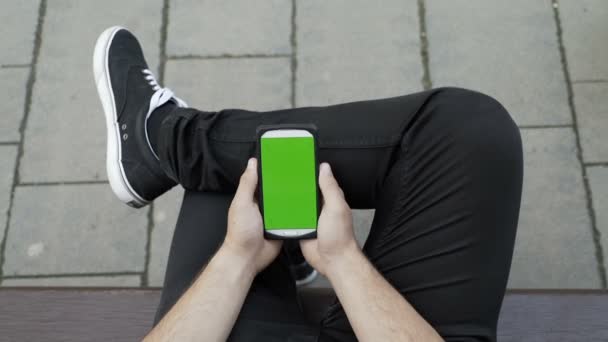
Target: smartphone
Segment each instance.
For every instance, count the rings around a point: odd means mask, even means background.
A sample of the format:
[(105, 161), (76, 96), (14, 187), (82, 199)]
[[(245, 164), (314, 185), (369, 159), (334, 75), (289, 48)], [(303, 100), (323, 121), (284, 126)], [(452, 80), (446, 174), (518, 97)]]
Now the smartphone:
[(279, 125), (277, 126), (259, 126), (258, 131), (258, 150), (259, 154), (258, 171), (260, 181), (258, 189), (258, 198), (263, 218), (265, 238), (270, 239), (299, 239), (316, 237), (317, 223), (320, 211), (319, 198), (316, 129), (311, 125)]

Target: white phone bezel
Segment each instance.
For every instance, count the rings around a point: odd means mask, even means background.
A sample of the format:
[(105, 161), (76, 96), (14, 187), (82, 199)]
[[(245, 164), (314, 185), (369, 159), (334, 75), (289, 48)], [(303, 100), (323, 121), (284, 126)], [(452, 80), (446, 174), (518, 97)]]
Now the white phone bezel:
[(270, 130), (263, 133), (261, 137), (262, 139), (267, 138), (284, 138), (307, 137), (314, 137), (310, 131), (299, 129), (277, 129), (275, 130)]

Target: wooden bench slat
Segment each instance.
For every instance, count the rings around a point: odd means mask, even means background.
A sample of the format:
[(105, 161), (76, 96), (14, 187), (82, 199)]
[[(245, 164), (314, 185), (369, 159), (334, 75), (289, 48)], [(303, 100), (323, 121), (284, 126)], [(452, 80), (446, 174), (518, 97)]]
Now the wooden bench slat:
[(161, 293), (157, 290), (141, 290), (137, 289), (119, 290), (75, 290), (51, 289), (45, 290), (1, 289), (0, 294), (0, 341), (75, 341), (139, 341), (149, 331)]
[[(114, 289), (2, 288), (0, 292), (0, 341), (86, 341), (90, 340), (119, 341), (133, 341), (140, 340), (150, 328), (159, 301), (160, 291), (156, 289)], [(608, 341), (608, 291), (510, 291), (505, 298), (499, 326), (499, 341)]]
[(504, 301), (498, 327), (499, 341), (608, 341), (608, 292), (604, 291), (574, 290), (566, 291), (562, 290), (546, 291), (532, 290), (534, 291), (513, 291), (508, 293)]

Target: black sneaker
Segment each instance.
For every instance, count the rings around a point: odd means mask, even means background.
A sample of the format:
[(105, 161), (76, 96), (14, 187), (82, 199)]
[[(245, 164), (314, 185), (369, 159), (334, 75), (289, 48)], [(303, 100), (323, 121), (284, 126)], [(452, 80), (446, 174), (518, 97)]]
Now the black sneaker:
[(148, 67), (141, 48), (135, 36), (123, 27), (112, 27), (105, 30), (97, 40), (93, 58), (95, 79), (99, 96), (105, 113), (107, 132), (107, 170), (109, 182), (113, 191), (121, 201), (133, 207), (139, 208), (144, 206), (177, 184), (165, 175), (160, 166), (158, 159), (149, 142), (146, 127), (147, 120), (153, 110), (169, 101), (173, 101), (176, 105), (186, 107), (185, 103), (173, 95), (171, 90), (161, 87)]
[(296, 286), (303, 286), (313, 282), (319, 274), (309, 263), (305, 261), (300, 264), (296, 265), (291, 265), (290, 268), (292, 274), (295, 280)]

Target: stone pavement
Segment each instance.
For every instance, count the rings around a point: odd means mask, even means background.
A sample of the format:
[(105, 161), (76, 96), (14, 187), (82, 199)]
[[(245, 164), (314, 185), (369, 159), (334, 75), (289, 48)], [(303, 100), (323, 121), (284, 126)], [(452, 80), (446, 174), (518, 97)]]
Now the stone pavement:
[[(608, 255), (608, 135), (608, 20), (608, 0), (509, 1), (487, 0), (385, 0), (380, 3), (361, 0), (139, 0), (123, 1), (27, 0), (11, 2), (1, 10), (0, 53), (0, 279), (2, 286), (161, 286), (167, 254), (183, 191), (177, 188), (144, 209), (134, 210), (116, 201), (108, 185), (105, 170), (105, 133), (101, 107), (95, 91), (92, 72), (92, 52), (97, 35), (108, 26), (119, 24), (131, 28), (140, 39), (151, 67), (158, 71), (159, 78), (195, 107), (208, 110), (235, 107), (264, 110), (391, 96), (447, 85), (472, 88), (493, 95), (503, 103), (521, 127), (525, 151), (525, 178), (521, 217), (509, 287), (514, 288), (606, 288), (606, 266)], [(357, 234), (363, 240), (374, 212), (356, 211)]]

